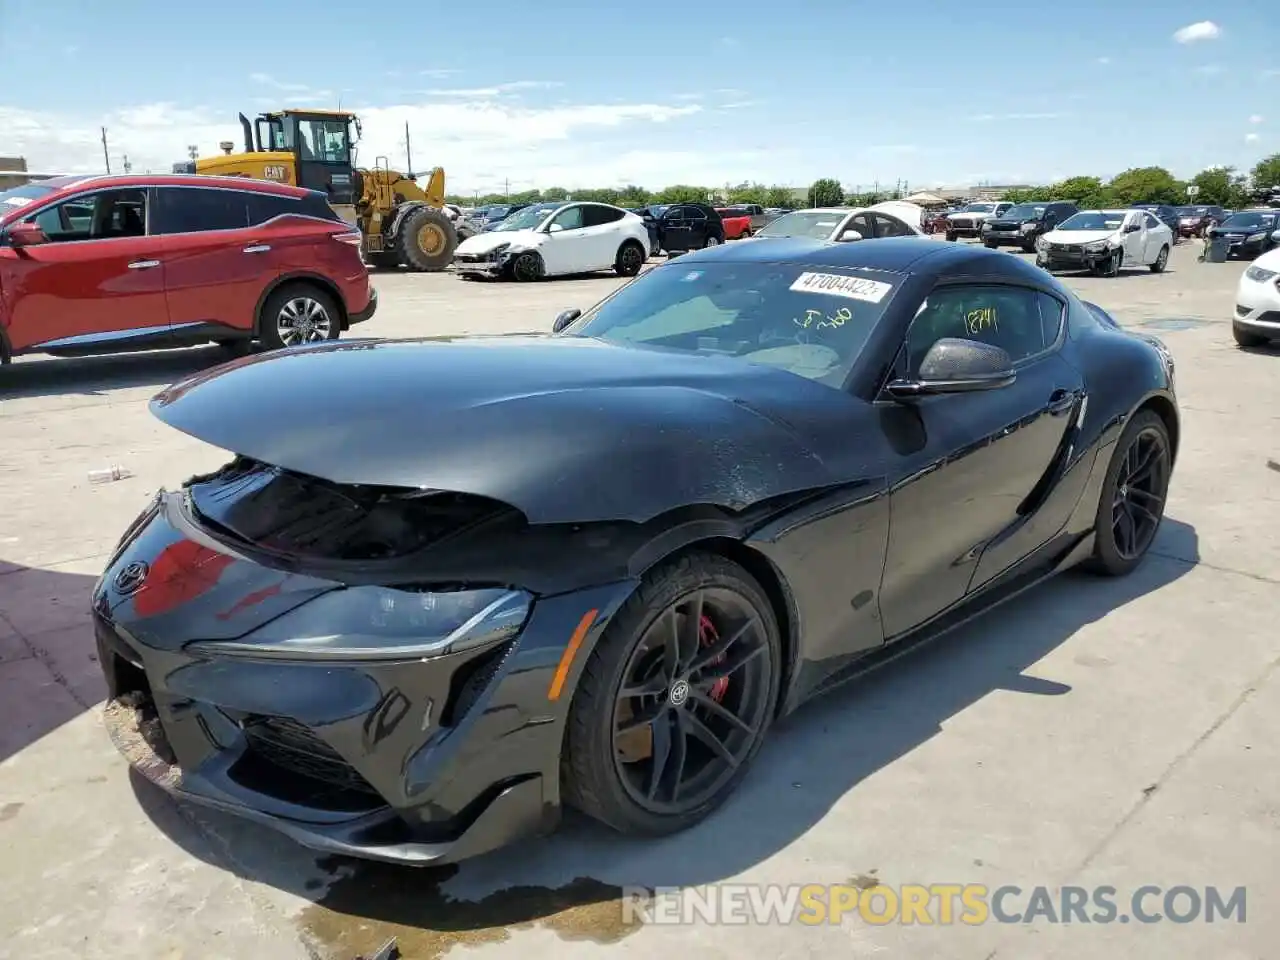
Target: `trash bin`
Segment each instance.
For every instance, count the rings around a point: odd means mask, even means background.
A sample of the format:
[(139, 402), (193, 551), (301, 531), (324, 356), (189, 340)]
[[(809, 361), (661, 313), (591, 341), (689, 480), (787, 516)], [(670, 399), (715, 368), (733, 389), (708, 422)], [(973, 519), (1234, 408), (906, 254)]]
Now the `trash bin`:
[(1228, 257), (1228, 241), (1224, 238), (1214, 237), (1206, 240), (1203, 260), (1206, 262), (1217, 263), (1223, 263), (1227, 261)]

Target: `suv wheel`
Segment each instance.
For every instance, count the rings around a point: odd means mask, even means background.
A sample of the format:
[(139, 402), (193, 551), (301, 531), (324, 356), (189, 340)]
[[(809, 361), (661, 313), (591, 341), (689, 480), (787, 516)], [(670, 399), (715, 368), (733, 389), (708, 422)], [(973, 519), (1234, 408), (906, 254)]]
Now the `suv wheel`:
[(339, 306), (328, 292), (311, 283), (289, 283), (279, 288), (269, 296), (263, 306), (259, 322), (259, 338), (265, 347), (272, 350), (337, 339), (341, 330), (342, 318)]

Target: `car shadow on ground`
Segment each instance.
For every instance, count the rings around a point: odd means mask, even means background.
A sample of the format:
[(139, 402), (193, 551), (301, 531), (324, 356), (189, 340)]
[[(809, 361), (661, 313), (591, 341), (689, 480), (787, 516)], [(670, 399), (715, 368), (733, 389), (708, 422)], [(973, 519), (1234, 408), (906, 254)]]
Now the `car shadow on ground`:
[(70, 395), (103, 396), (109, 391), (138, 387), (162, 387), (189, 375), (226, 362), (237, 355), (234, 351), (214, 345), (141, 353), (117, 354), (70, 358), (47, 357), (9, 364), (0, 369), (0, 400)]
[[(1199, 555), (1194, 528), (1167, 518), (1152, 556), (1128, 578), (1107, 580), (1071, 572), (1013, 601), (988, 618), (923, 647), (798, 711), (775, 728), (744, 783), (723, 809), (698, 826), (676, 836), (654, 840), (626, 839), (577, 815), (568, 815), (559, 832), (453, 867), (417, 870), (313, 855), (265, 829), (223, 815), (174, 804), (146, 780), (134, 775), (134, 792), (159, 828), (191, 853), (243, 877), (313, 901), (297, 918), (299, 934), (318, 956), (348, 958), (397, 936), (404, 957), (437, 957), (454, 945), (503, 941), (513, 928), (538, 924), (566, 938), (613, 943), (639, 926), (638, 917), (623, 904), (636, 888), (691, 887), (728, 879), (760, 864), (803, 837), (860, 783), (933, 738), (950, 719), (996, 690), (1040, 697), (1069, 697), (1072, 687), (1024, 673), (1081, 629), (1131, 601), (1167, 586), (1191, 570)], [(859, 872), (873, 872), (875, 864), (858, 864), (858, 851), (850, 847), (841, 857)]]
[(8, 564), (0, 560), (0, 763), (102, 701), (106, 687), (97, 658), (89, 611), (93, 577)]

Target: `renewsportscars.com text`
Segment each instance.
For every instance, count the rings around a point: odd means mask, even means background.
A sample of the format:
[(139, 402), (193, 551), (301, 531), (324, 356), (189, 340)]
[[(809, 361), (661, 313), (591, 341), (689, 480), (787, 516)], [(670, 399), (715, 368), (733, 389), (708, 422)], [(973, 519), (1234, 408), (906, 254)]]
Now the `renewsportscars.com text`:
[(978, 925), (985, 924), (1234, 923), (1246, 923), (1246, 888), (1179, 885), (1165, 887), (1146, 884), (1124, 893), (1111, 886), (1020, 887), (1012, 884), (992, 888), (981, 884), (911, 884), (896, 886), (857, 883), (793, 885), (724, 884), (699, 888), (623, 888), (624, 921), (656, 924), (815, 925), (860, 922), (876, 925)]

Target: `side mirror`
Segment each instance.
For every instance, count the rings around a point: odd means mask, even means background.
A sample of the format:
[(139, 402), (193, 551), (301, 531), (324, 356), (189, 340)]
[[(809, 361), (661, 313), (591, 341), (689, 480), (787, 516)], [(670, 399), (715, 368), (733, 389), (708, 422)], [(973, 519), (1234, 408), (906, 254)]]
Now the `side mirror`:
[(556, 334), (560, 332), (581, 316), (581, 310), (577, 309), (571, 309), (562, 312), (556, 317), (553, 325), (552, 332)]
[(547, 233), (554, 233), (561, 232), (566, 228), (561, 224), (557, 223), (553, 223), (548, 226)]
[(1276, 243), (1280, 243), (1280, 228), (1272, 232), (1271, 237), (1272, 241)]
[(993, 345), (961, 338), (943, 338), (934, 343), (922, 360), (917, 379), (890, 381), (885, 390), (896, 399), (910, 399), (922, 396), (980, 391), (1002, 388), (1011, 385), (1017, 377), (1011, 358), (1005, 350)]
[(859, 230), (849, 229), (842, 232), (839, 238), (839, 242), (848, 242), (857, 241), (863, 239), (863, 235)]
[(30, 222), (22, 222), (13, 225), (6, 231), (10, 246), (19, 248), (48, 243), (49, 239), (42, 229), (37, 224)]
[(1124, 234), (1139, 232), (1141, 229), (1141, 223), (1130, 223), (1124, 227)]

